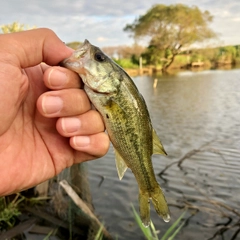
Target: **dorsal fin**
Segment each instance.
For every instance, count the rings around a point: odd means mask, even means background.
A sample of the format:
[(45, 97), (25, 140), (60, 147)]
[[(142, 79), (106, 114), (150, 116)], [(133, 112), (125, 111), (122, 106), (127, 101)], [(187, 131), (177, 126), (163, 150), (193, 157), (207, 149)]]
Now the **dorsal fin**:
[(166, 151), (164, 150), (163, 145), (162, 145), (160, 140), (156, 133), (156, 132), (153, 128), (152, 132), (153, 144), (153, 154), (160, 154), (167, 155)]

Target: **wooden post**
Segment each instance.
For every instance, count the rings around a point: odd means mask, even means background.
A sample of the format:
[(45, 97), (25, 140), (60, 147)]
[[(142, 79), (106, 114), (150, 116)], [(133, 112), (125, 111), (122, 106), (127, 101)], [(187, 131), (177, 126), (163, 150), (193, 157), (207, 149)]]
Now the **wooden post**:
[(156, 77), (154, 80), (153, 88), (156, 88), (158, 83), (158, 79)]
[(141, 76), (142, 74), (142, 56), (140, 56), (139, 61), (139, 72)]

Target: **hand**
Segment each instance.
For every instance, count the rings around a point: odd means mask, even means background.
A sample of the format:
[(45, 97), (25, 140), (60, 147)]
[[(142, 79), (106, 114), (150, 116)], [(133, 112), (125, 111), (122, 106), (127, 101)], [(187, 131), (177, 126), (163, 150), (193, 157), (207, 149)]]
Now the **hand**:
[(36, 185), (54, 176), (73, 164), (103, 156), (109, 149), (109, 138), (104, 132), (104, 125), (101, 117), (97, 111), (91, 110), (91, 105), (85, 93), (81, 88), (82, 84), (78, 75), (71, 71), (56, 65), (65, 58), (69, 57), (73, 51), (64, 45), (61, 41), (50, 29), (37, 29), (18, 33), (0, 35), (0, 180), (0, 196), (23, 190)]

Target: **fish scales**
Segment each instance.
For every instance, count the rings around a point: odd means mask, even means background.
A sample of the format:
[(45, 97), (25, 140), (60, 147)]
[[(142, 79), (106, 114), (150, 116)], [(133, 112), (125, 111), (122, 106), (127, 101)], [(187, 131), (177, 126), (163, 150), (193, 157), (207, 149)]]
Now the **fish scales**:
[(102, 116), (110, 139), (114, 147), (115, 153), (117, 171), (120, 179), (122, 178), (127, 168), (131, 169), (137, 181), (139, 188), (139, 207), (141, 220), (146, 227), (150, 222), (150, 211), (149, 200), (152, 199), (153, 204), (157, 213), (167, 222), (171, 219), (167, 203), (164, 195), (156, 179), (153, 168), (151, 158), (152, 154), (160, 154), (167, 155), (152, 125), (148, 110), (145, 101), (132, 80), (124, 70), (109, 58), (98, 48), (92, 45), (86, 40), (84, 44), (72, 54), (73, 55), (63, 61), (62, 65), (78, 73), (84, 82), (84, 88), (90, 100)]
[[(140, 128), (144, 128), (145, 132), (142, 136), (146, 137), (147, 135), (150, 142), (152, 141), (152, 135), (150, 129), (150, 124), (144, 120), (147, 118), (138, 118), (139, 114), (131, 107), (133, 103), (131, 98), (129, 103), (126, 103), (126, 101), (122, 101), (122, 99), (126, 99), (126, 93), (125, 88), (129, 90), (129, 86), (125, 87), (123, 83), (120, 88), (122, 88), (114, 99), (114, 102), (117, 102), (119, 107), (125, 107), (124, 110), (127, 113), (121, 113), (114, 111), (109, 110), (113, 113), (111, 118), (105, 119), (105, 123), (110, 126), (106, 129), (113, 129), (113, 131), (109, 132), (110, 138), (114, 145), (122, 155), (123, 159), (128, 158), (129, 160), (127, 165), (132, 171), (137, 179), (138, 183), (141, 183), (141, 187), (147, 190), (151, 190), (153, 188), (152, 185), (156, 181), (151, 181), (151, 178), (154, 177), (151, 160), (143, 162), (141, 158), (143, 154), (142, 152), (143, 148), (145, 152), (148, 147), (148, 155), (152, 155), (152, 144), (143, 144), (147, 141), (145, 141), (139, 137), (138, 132), (143, 130)], [(119, 115), (124, 115), (125, 122), (122, 121), (123, 118), (118, 118)], [(138, 110), (147, 109), (142, 106), (138, 106)], [(142, 175), (137, 174), (138, 170), (142, 171)], [(126, 135), (125, 132), (130, 132), (133, 134)], [(145, 181), (140, 182), (143, 176)], [(141, 104), (143, 102), (138, 102), (137, 105)], [(133, 116), (130, 119), (128, 115)], [(131, 145), (134, 145), (134, 147), (130, 148)], [(138, 101), (135, 98), (134, 101)], [(146, 111), (145, 114), (149, 114)]]

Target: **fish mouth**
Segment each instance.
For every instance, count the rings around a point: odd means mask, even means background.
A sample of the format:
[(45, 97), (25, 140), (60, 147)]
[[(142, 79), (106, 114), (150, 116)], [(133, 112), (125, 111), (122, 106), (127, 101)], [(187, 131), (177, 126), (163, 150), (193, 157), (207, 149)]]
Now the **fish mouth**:
[(113, 92), (107, 92), (109, 91), (101, 92), (97, 90), (98, 89), (92, 87), (86, 82), (84, 82), (84, 89), (88, 95), (89, 92), (95, 93), (95, 94), (103, 96), (103, 95), (105, 96), (109, 96), (109, 97), (117, 93)]
[(90, 42), (89, 42), (86, 38), (80, 47), (73, 53), (73, 54), (75, 58), (79, 59), (85, 56), (85, 55), (90, 48), (91, 46)]
[(70, 57), (63, 60), (59, 65), (67, 68), (80, 74), (84, 74), (85, 73), (84, 66), (84, 58), (86, 54), (90, 48), (91, 44), (90, 43), (86, 38), (85, 40), (81, 46), (75, 51), (73, 53)]
[(86, 83), (84, 83), (84, 89), (88, 96), (90, 93), (91, 92), (98, 95), (102, 95), (106, 96), (107, 95), (111, 95), (109, 93), (101, 92), (98, 91), (90, 86)]
[(82, 73), (80, 74), (84, 73), (82, 65), (80, 62), (76, 61), (77, 60), (71, 57), (68, 58), (63, 60), (60, 64), (60, 66), (66, 67), (66, 68), (78, 73)]
[(78, 48), (87, 48), (85, 47), (89, 48), (91, 44), (90, 43), (87, 39), (85, 39), (81, 46)]

